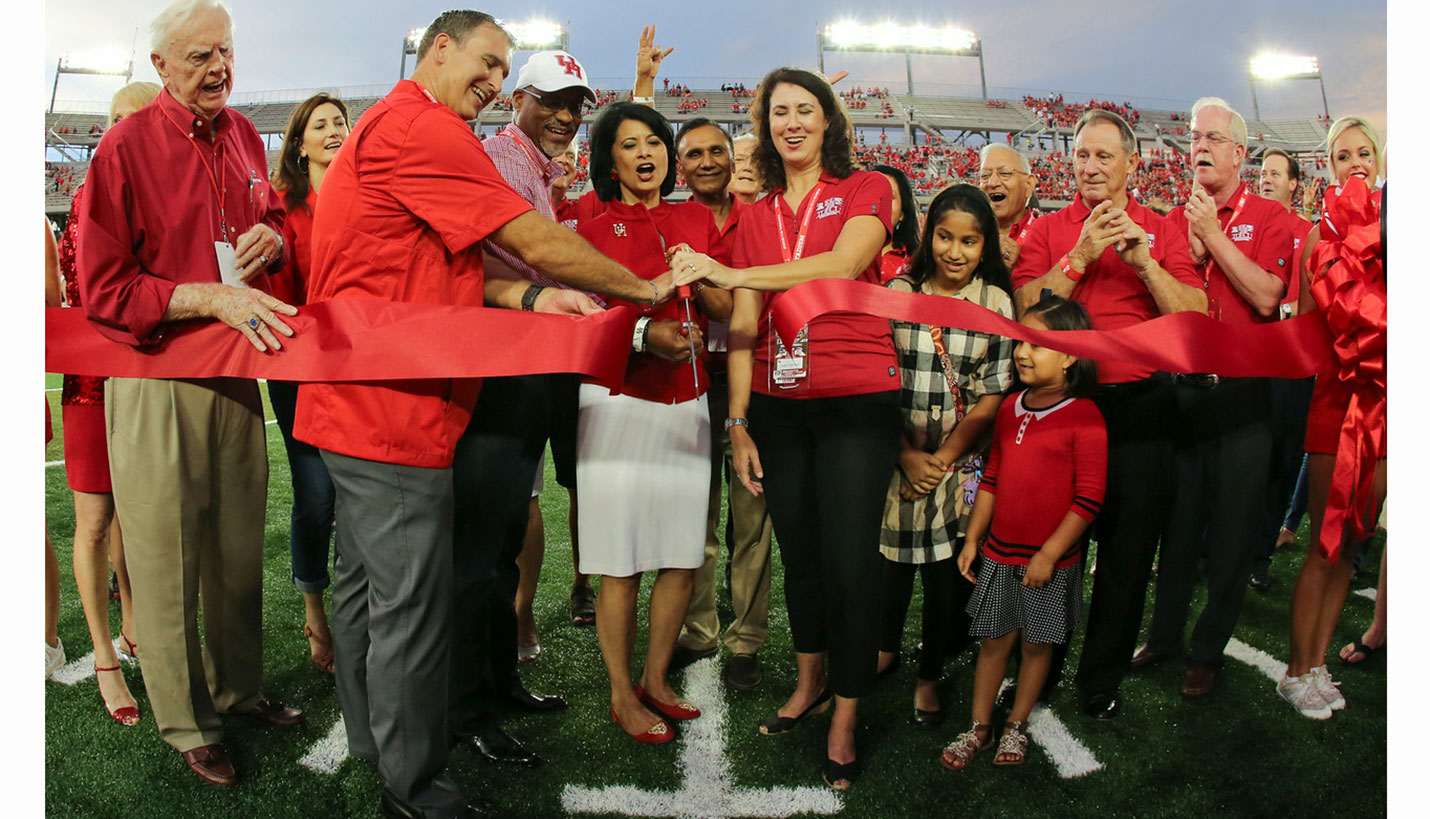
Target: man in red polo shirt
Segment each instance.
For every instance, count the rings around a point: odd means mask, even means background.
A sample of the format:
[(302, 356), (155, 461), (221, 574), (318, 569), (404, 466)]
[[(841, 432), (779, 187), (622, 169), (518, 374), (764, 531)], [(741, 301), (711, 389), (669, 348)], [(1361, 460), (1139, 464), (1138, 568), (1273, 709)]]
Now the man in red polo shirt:
[[(473, 408), (481, 382), (470, 378), (338, 384), (316, 383), (301, 386), (294, 435), (320, 449), (337, 491), (337, 547), (332, 626), (337, 662), (336, 681), (351, 753), (376, 761), (385, 785), (380, 808), (385, 816), (445, 817), (476, 814), (444, 771), (448, 746), (447, 695), (452, 594), (453, 454)], [(539, 215), (502, 180), (467, 123), (497, 96), (508, 69), (513, 40), (487, 13), (452, 10), (436, 18), (421, 40), (415, 72), (366, 112), (326, 175), (313, 226), (312, 299), (375, 298), (416, 303), (480, 306), (485, 292), (480, 241), (487, 237), (529, 264), (578, 287), (645, 302), (668, 297), (668, 278), (655, 282), (640, 279), (552, 221)]]
[[(1139, 161), (1134, 133), (1120, 115), (1100, 109), (1090, 109), (1074, 127), (1074, 165), (1078, 195), (1070, 206), (1034, 221), (1013, 274), (1016, 301), (1021, 309), (1038, 301), (1044, 289), (1082, 303), (1098, 330), (1119, 329), (1176, 311), (1206, 311), (1206, 296), (1188, 253), (1186, 234), (1136, 201), (1127, 190), (1127, 180)], [(1086, 713), (1101, 719), (1114, 718), (1121, 708), (1117, 692), (1136, 643), (1152, 561), (1170, 509), (1171, 496), (1173, 395), (1169, 375), (1117, 360), (1098, 362), (1101, 387), (1095, 400), (1106, 421), (1109, 448), (1106, 498), (1094, 535), (1098, 545), (1097, 568), (1077, 682), (1080, 704)]]
[[(771, 527), (763, 496), (752, 496), (739, 480), (729, 480), (728, 551), (727, 563), (733, 618), (722, 639), (733, 654), (723, 673), (727, 683), (738, 690), (748, 690), (757, 686), (763, 676), (757, 653), (768, 635)], [(723, 430), (728, 408), (728, 379), (725, 366), (728, 323), (710, 320), (707, 365), (710, 374), (709, 401), (712, 435), (712, 475), (704, 562), (696, 573), (684, 624), (669, 666), (674, 671), (702, 658), (717, 654), (721, 640), (716, 602), (716, 567), (720, 543), (716, 529), (724, 507), (721, 487), (731, 454), (728, 431)], [(695, 201), (707, 206), (714, 216), (726, 255), (730, 252), (735, 228), (746, 205), (729, 191), (733, 170), (734, 142), (726, 131), (706, 118), (696, 118), (684, 123), (675, 139), (678, 168)]]
[(1035, 208), (1029, 208), (1029, 202), (1036, 187), (1037, 179), (1029, 170), (1026, 160), (1021, 153), (1009, 146), (988, 143), (980, 152), (979, 187), (989, 195), (999, 225), (1001, 251), (1006, 264), (1010, 270), (1016, 266), (1021, 252), (1021, 243), (1026, 239), (1032, 222), (1041, 215)]
[[(1296, 505), (1293, 498), (1304, 459), (1304, 440), (1314, 378), (1302, 379), (1271, 379), (1272, 433), (1272, 454), (1267, 496), (1268, 500), (1257, 553), (1248, 582), (1252, 589), (1265, 593), (1273, 587), (1269, 571), (1275, 549), (1294, 541), (1296, 532), (1285, 528), (1289, 509)], [(1260, 180), (1260, 194), (1281, 204), (1286, 210), (1294, 243), (1292, 257), (1299, 260), (1306, 237), (1315, 224), (1303, 217), (1297, 208), (1301, 192), (1300, 162), (1281, 148), (1270, 148), (1263, 153)], [(1293, 270), (1287, 293), (1280, 306), (1280, 316), (1284, 319), (1296, 316), (1300, 289), (1300, 278)]]
[[(1175, 444), (1176, 497), (1160, 557), (1155, 604), (1147, 643), (1132, 659), (1134, 669), (1182, 654), (1183, 638), (1199, 560), (1205, 556), (1207, 601), (1191, 634), (1181, 692), (1187, 698), (1203, 696), (1213, 689), (1245, 595), (1265, 506), (1271, 445), (1269, 384), (1265, 378), (1222, 378), (1209, 374), (1174, 374), (1177, 409)], [(1195, 186), (1187, 203), (1170, 211), (1166, 220), (1188, 238), (1192, 256), (1206, 283), (1211, 317), (1228, 324), (1243, 325), (1275, 321), (1294, 265), (1293, 239), (1283, 205), (1256, 195), (1239, 177), (1248, 139), (1244, 119), (1223, 100), (1210, 96), (1193, 104), (1190, 131)]]

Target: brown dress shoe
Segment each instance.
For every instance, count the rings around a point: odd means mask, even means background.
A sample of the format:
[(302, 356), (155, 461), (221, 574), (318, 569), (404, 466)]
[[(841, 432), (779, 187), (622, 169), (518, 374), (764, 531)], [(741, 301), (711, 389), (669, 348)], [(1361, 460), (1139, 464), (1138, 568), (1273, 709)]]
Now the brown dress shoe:
[(305, 718), (301, 710), (286, 706), (274, 699), (264, 697), (259, 699), (253, 708), (244, 715), (274, 727), (289, 728), (303, 723)]
[(1188, 698), (1201, 697), (1211, 692), (1215, 684), (1218, 674), (1218, 669), (1213, 666), (1192, 666), (1188, 669), (1183, 679), (1180, 690), (1182, 696)]
[(237, 783), (238, 777), (222, 746), (218, 744), (211, 744), (182, 752), (182, 756), (188, 766), (200, 779), (211, 784), (222, 786), (231, 786)]

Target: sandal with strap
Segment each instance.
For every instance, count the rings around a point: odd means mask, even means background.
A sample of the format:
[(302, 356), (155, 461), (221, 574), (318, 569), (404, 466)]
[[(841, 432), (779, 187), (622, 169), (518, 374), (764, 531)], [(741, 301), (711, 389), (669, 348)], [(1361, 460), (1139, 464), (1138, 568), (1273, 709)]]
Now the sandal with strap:
[(956, 737), (952, 743), (945, 747), (940, 757), (940, 764), (951, 770), (962, 770), (978, 755), (994, 746), (990, 725), (974, 721), (969, 729)]
[(596, 596), (595, 591), (588, 585), (574, 588), (569, 596), (571, 624), (579, 627), (594, 626), (596, 617)]
[(836, 791), (847, 791), (858, 778), (862, 770), (860, 760), (856, 759), (848, 763), (837, 763), (833, 760), (826, 758), (822, 770), (823, 781), (832, 789)]
[(122, 661), (137, 664), (139, 660), (137, 652), (137, 645), (120, 629), (119, 640), (116, 644), (117, 653)]
[(1026, 732), (1026, 723), (1019, 721), (1010, 721), (1006, 723), (1004, 732), (998, 743), (998, 749), (993, 764), (1010, 766), (1024, 764), (1029, 742)]
[(325, 638), (317, 633), (310, 624), (304, 623), (303, 633), (310, 645), (310, 657), (317, 668), (327, 673), (333, 673), (335, 667), (334, 652), (331, 634)]
[[(1339, 653), (1340, 661), (1346, 665), (1361, 665), (1370, 661), (1384, 646), (1370, 647), (1358, 639), (1344, 646)], [(1349, 659), (1358, 654), (1362, 657), (1358, 660)]]
[[(140, 721), (141, 716), (137, 706), (124, 706), (117, 708), (111, 708), (101, 692), (101, 701), (109, 715), (117, 722), (127, 727), (135, 726)], [(104, 667), (95, 666), (96, 679), (98, 683), (98, 673), (115, 672), (120, 672), (120, 666)]]

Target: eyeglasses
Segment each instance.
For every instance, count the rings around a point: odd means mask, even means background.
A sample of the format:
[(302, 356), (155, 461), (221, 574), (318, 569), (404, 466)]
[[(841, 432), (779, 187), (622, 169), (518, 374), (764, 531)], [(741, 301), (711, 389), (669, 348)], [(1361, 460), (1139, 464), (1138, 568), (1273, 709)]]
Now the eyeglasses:
[(985, 182), (989, 181), (995, 174), (1002, 181), (1007, 182), (1016, 175), (1022, 174), (1026, 175), (1026, 172), (1010, 168), (1005, 167), (996, 169), (980, 171), (978, 175), (979, 180)]
[(1200, 141), (1204, 141), (1214, 146), (1221, 146), (1231, 141), (1230, 137), (1219, 132), (1208, 132), (1192, 131), (1190, 135), (1192, 144), (1194, 144)]
[(544, 94), (530, 87), (519, 90), (533, 97), (544, 110), (551, 112), (564, 108), (575, 117), (585, 117), (592, 113), (596, 106), (585, 98), (580, 98), (563, 105), (555, 94)]

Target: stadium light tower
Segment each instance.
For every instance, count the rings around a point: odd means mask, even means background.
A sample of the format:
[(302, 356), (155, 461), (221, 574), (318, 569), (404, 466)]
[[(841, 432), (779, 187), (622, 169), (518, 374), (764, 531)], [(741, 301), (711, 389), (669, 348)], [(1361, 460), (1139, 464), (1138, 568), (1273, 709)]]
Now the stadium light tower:
[(100, 75), (123, 76), (127, 84), (132, 79), (133, 63), (132, 58), (116, 53), (94, 55), (73, 60), (67, 55), (58, 59), (49, 113), (53, 113), (57, 94), (58, 83), (62, 74)]
[(417, 49), (426, 30), (426, 26), (414, 28), (409, 30), (404, 37), (403, 42), (399, 80), (406, 79), (406, 72), (405, 63), (408, 55), (416, 55)]
[[(496, 21), (517, 39), (516, 50), (538, 50), (558, 48), (562, 50), (569, 50), (569, 33), (564, 25), (541, 19), (535, 19), (528, 21), (516, 22), (501, 20)], [(399, 79), (406, 78), (406, 60), (408, 55), (415, 55), (422, 38), (426, 31), (426, 27), (410, 29), (404, 39)]]
[(864, 24), (849, 19), (827, 25), (817, 32), (818, 61), (819, 69), (824, 72), (824, 51), (889, 52), (901, 52), (905, 55), (908, 89), (909, 94), (913, 95), (911, 57), (913, 53), (953, 56), (975, 56), (979, 59), (980, 81), (983, 99), (987, 100), (986, 79), (981, 40), (973, 32), (953, 26), (906, 25), (894, 23)]
[(1264, 53), (1249, 60), (1249, 72), (1254, 113), (1256, 120), (1260, 120), (1258, 101), (1256, 95), (1256, 80), (1313, 79), (1319, 81), (1323, 102), (1323, 114), (1329, 120), (1329, 115), (1323, 78), (1317, 57), (1311, 56), (1292, 56), (1270, 53)]

